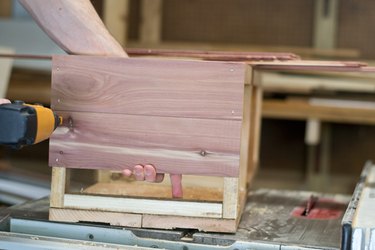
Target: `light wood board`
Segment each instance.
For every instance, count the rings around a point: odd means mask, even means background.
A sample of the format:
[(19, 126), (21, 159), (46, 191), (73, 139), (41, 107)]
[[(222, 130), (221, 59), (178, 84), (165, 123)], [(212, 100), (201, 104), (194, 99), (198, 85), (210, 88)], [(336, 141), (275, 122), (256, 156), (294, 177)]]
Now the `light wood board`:
[(143, 214), (169, 215), (198, 217), (221, 218), (222, 214), (222, 204), (211, 202), (190, 202), (174, 200), (139, 199), (133, 198), (112, 197), (88, 195), (70, 194), (64, 194), (64, 208), (79, 209), (100, 211), (119, 212)]

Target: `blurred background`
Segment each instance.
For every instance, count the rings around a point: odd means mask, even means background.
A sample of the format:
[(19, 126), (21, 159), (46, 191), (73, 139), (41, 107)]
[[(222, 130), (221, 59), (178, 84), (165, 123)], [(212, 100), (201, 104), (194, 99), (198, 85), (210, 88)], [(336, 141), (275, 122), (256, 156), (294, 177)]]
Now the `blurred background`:
[[(228, 0), (94, 0), (93, 4), (109, 30), (125, 48), (153, 48), (193, 50), (293, 52), (305, 59), (364, 61), (373, 66), (375, 57), (375, 35), (372, 31), (375, 24), (375, 2), (370, 0), (355, 1), (321, 0)], [(299, 190), (311, 190), (338, 193), (351, 194), (365, 162), (375, 158), (375, 75), (349, 74), (339, 73), (329, 74), (321, 72), (309, 73), (276, 72), (264, 76), (265, 98), (263, 108), (260, 163), (259, 170), (252, 187), (260, 187)], [(4, 147), (0, 148), (0, 201), (6, 204), (14, 204), (24, 200), (41, 197), (49, 193), (50, 169), (48, 165), (48, 141), (16, 151)], [(17, 1), (0, 0), (0, 53), (47, 55), (64, 53), (38, 27)], [(13, 60), (9, 58), (0, 58), (0, 95), (13, 100), (22, 100), (29, 103), (41, 103), (48, 106), (50, 98), (50, 60)], [(27, 185), (16, 191), (15, 186)]]

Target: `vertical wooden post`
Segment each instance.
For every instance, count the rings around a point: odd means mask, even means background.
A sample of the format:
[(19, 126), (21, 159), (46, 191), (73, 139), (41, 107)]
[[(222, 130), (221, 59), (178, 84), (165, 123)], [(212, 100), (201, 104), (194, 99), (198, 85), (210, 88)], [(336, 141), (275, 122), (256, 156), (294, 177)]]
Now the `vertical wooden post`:
[(249, 151), (249, 147), (251, 144), (251, 134), (252, 120), (253, 104), (252, 98), (253, 88), (253, 70), (251, 66), (247, 66), (247, 68), (244, 79), (244, 89), (243, 110), (241, 134), (240, 164), (239, 169), (239, 174), (238, 178), (224, 178), (223, 207), (223, 218), (231, 219), (235, 219), (237, 218), (245, 200), (246, 190), (246, 184), (249, 161), (252, 155), (248, 154)]
[(227, 178), (224, 178), (223, 201), (223, 218), (230, 219), (236, 219), (238, 215), (238, 204), (240, 196), (239, 195), (239, 178), (229, 177), (225, 177)]
[(64, 197), (66, 186), (66, 168), (60, 167), (52, 167), (52, 173), (51, 188), (50, 203), (50, 207), (61, 208), (64, 206)]
[(338, 0), (315, 0), (315, 14), (313, 40), (313, 47), (319, 49), (334, 49), (336, 45), (337, 24), (338, 14)]
[(125, 46), (127, 39), (128, 22), (128, 18), (129, 0), (104, 0), (104, 8), (103, 19), (106, 26), (109, 31), (118, 42), (123, 46)]
[(250, 183), (254, 175), (259, 163), (260, 133), (261, 135), (261, 113), (262, 105), (263, 93), (261, 85), (261, 73), (257, 71), (254, 71), (253, 76), (253, 82), (254, 88), (251, 94), (251, 103), (250, 108), (251, 106), (250, 119), (250, 144), (248, 148), (249, 161), (248, 162), (247, 182)]
[(152, 44), (159, 44), (161, 40), (162, 10), (162, 0), (143, 0), (141, 3), (141, 14), (140, 37), (140, 42), (147, 45)]

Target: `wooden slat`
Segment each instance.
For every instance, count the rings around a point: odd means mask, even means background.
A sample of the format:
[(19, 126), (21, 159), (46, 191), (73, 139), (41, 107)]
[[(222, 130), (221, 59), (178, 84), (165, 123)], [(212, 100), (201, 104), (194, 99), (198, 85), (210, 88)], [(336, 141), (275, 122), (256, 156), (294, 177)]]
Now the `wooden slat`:
[(267, 70), (309, 70), (322, 71), (343, 72), (357, 72), (362, 71), (362, 68), (366, 68), (367, 64), (362, 62), (342, 61), (319, 61), (297, 60), (290, 60), (292, 61), (278, 62), (253, 62), (249, 64), (253, 65), (256, 69)]
[(52, 170), (51, 190), (50, 201), (50, 206), (59, 208), (64, 206), (64, 197), (66, 186), (66, 170), (65, 168), (53, 167)]
[(200, 218), (176, 216), (154, 215), (144, 214), (144, 215), (119, 212), (109, 212), (86, 210), (71, 209), (63, 208), (65, 209), (50, 208), (49, 213), (49, 219), (53, 221), (74, 222), (91, 222), (108, 223), (113, 226), (140, 227), (148, 228), (167, 229), (181, 228), (196, 229), (209, 232), (235, 232), (239, 220), (234, 220), (210, 218)]
[(253, 85), (255, 86), (251, 94), (252, 94), (250, 108), (251, 106), (250, 115), (250, 123), (251, 123), (249, 135), (248, 160), (247, 182), (250, 183), (258, 167), (259, 161), (260, 142), (261, 130), (263, 94), (263, 89), (261, 85), (262, 81), (262, 76), (261, 72), (254, 71)]
[(62, 208), (64, 209), (58, 208), (49, 208), (49, 220), (54, 221), (75, 222), (83, 222), (108, 223), (113, 226), (139, 227), (143, 226), (142, 225), (142, 215), (138, 214), (130, 214), (114, 212), (108, 212), (88, 210), (81, 210)]
[(270, 118), (284, 118), (300, 120), (304, 120), (314, 118), (324, 121), (343, 123), (366, 124), (375, 124), (375, 109), (357, 108), (352, 108), (336, 106), (325, 106), (324, 104), (320, 105), (309, 103), (308, 101), (302, 100), (278, 101), (280, 100), (266, 100), (263, 102), (262, 109), (263, 117)]
[(239, 196), (239, 178), (232, 178), (226, 177), (228, 178), (224, 178), (223, 207), (223, 218), (228, 219), (233, 219), (237, 218), (238, 214)]
[(237, 218), (240, 209), (240, 199), (241, 193), (246, 193), (247, 183), (247, 175), (248, 171), (254, 171), (256, 170), (251, 168), (251, 157), (248, 153), (249, 151), (249, 147), (252, 143), (251, 139), (254, 138), (251, 134), (253, 127), (253, 115), (254, 107), (257, 103), (253, 101), (253, 97), (252, 95), (254, 87), (254, 73), (252, 67), (248, 67), (244, 76), (245, 78), (245, 82), (248, 82), (252, 84), (246, 84), (244, 90), (244, 97), (243, 120), (241, 130), (240, 164), (239, 167), (239, 178), (224, 178), (223, 207), (223, 218), (232, 219)]
[(205, 218), (196, 218), (176, 216), (153, 215), (149, 215), (145, 214), (147, 215), (143, 215), (142, 226), (146, 228), (169, 229), (181, 228), (196, 229), (200, 231), (213, 232), (226, 232), (224, 233), (232, 232), (232, 233), (236, 232), (237, 226), (240, 218), (234, 219), (227, 219)]
[(173, 116), (230, 119), (241, 119), (245, 65), (241, 63), (230, 63), (174, 60), (144, 59), (138, 58), (134, 59), (101, 57), (69, 56), (56, 56), (53, 60), (52, 93), (52, 106), (53, 110), (76, 111), (83, 111), (132, 114)]
[[(310, 47), (292, 46), (269, 46), (265, 45), (259, 46), (249, 45), (249, 43), (244, 44), (238, 43), (216, 43), (187, 42), (177, 42), (163, 41), (162, 43), (151, 45), (146, 48), (153, 49), (165, 49), (169, 50), (174, 49), (185, 50), (188, 48), (193, 50), (216, 51), (228, 51), (233, 52), (244, 51), (265, 52), (263, 51), (274, 52), (288, 52), (296, 54), (304, 58), (331, 58), (348, 60), (348, 58), (360, 58), (360, 52), (358, 49), (338, 48), (331, 50), (327, 50), (315, 49)], [(133, 41), (128, 43), (128, 48), (142, 48), (145, 46), (137, 41)]]
[(151, 163), (157, 166), (158, 172), (219, 176), (238, 176), (241, 121), (166, 117), (142, 116), (129, 115), (88, 113), (84, 112), (59, 112), (58, 114), (63, 116), (64, 124), (55, 131), (50, 140), (50, 155), (49, 162), (51, 166), (98, 169), (106, 169), (121, 170), (126, 167), (130, 168), (138, 164), (146, 164)]
[(196, 50), (156, 49), (129, 48), (128, 48), (126, 51), (130, 56), (149, 56), (172, 57), (197, 58), (205, 60), (228, 61), (273, 61), (278, 60), (283, 61), (301, 59), (296, 55), (291, 53), (263, 52), (248, 52), (226, 51), (210, 51)]
[(201, 217), (216, 218), (220, 218), (222, 215), (222, 203), (194, 202), (177, 201), (165, 200), (139, 199), (98, 196), (84, 195), (64, 194), (64, 208), (81, 209), (87, 209), (101, 211), (135, 213), (141, 214), (143, 213), (147, 214), (166, 215), (187, 216)]
[[(153, 183), (133, 181), (134, 182), (116, 181), (118, 182), (104, 183), (98, 183), (91, 186), (82, 191), (86, 194), (95, 194), (113, 196), (120, 196), (148, 198), (153, 198), (172, 199), (171, 185), (157, 183)], [(185, 187), (186, 177), (183, 180), (183, 195), (182, 199), (186, 201), (206, 201), (221, 202), (223, 198), (223, 192), (222, 188), (201, 187), (197, 186)]]
[(250, 146), (253, 142), (253, 135), (251, 134), (254, 124), (253, 113), (255, 106), (253, 105), (261, 105), (253, 101), (254, 83), (254, 70), (250, 66), (246, 73), (246, 77), (251, 84), (245, 85), (244, 94), (243, 124), (241, 130), (241, 138), (240, 161), (239, 188), (241, 192), (245, 192), (246, 194), (247, 188), (247, 177), (249, 171), (255, 171), (255, 169), (252, 169), (250, 165), (251, 163), (251, 157), (249, 151)]

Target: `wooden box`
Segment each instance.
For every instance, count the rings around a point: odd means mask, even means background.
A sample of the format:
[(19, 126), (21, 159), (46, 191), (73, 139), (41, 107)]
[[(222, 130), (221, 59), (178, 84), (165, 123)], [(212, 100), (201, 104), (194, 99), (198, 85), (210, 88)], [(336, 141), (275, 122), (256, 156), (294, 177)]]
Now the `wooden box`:
[[(82, 56), (54, 56), (52, 68), (52, 108), (64, 118), (64, 124), (57, 129), (51, 138), (49, 164), (53, 167), (50, 210), (50, 220), (77, 222), (98, 222), (131, 227), (158, 228), (193, 228), (205, 231), (226, 232), (235, 232), (246, 200), (247, 186), (257, 167), (260, 130), (260, 120), (262, 93), (261, 82), (264, 71), (302, 71), (304, 75), (310, 71), (347, 72), (375, 72), (375, 68), (356, 62), (303, 61), (293, 58), (286, 60), (261, 53), (254, 55), (262, 61), (248, 61), (248, 57), (241, 54), (231, 55), (229, 59), (240, 56), (244, 62), (203, 61), (182, 59), (126, 58)], [(157, 184), (125, 180), (119, 172), (125, 168), (148, 163), (154, 164), (160, 173), (182, 174), (184, 197), (180, 199), (172, 199), (169, 183)], [(94, 182), (75, 187), (70, 184), (70, 170), (79, 171), (86, 177), (90, 171), (97, 170), (97, 178)], [(318, 116), (313, 112), (308, 116), (313, 119)], [(227, 55), (218, 54), (220, 58), (228, 59)]]
[[(257, 78), (252, 65), (242, 62), (224, 62), (175, 59), (127, 58), (83, 56), (54, 56), (52, 68), (52, 109), (64, 118), (64, 124), (56, 129), (50, 141), (49, 165), (53, 167), (50, 213), (50, 220), (76, 222), (80, 221), (99, 222), (132, 227), (159, 228), (194, 228), (205, 231), (232, 232), (236, 230), (245, 201), (248, 181), (252, 178), (257, 164), (260, 118), (261, 89), (257, 85)], [(127, 181), (118, 173), (126, 167), (152, 163), (160, 173), (182, 174), (184, 197), (180, 199), (172, 199), (169, 185)], [(70, 186), (69, 169), (83, 169), (83, 175), (93, 169), (99, 170), (97, 181), (74, 191)]]

